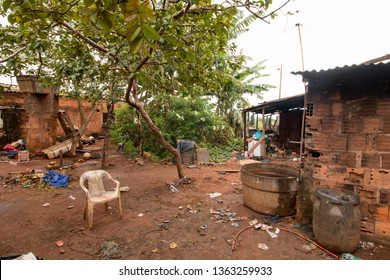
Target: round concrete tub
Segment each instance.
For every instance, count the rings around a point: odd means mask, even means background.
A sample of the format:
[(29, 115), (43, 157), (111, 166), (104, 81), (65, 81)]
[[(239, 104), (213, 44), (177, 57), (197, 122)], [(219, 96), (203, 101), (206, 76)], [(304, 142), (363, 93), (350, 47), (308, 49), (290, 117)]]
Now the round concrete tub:
[(288, 216), (295, 213), (296, 199), (299, 183), (299, 169), (284, 165), (265, 163), (251, 163), (242, 166), (240, 171), (241, 179), (243, 186), (243, 199), (246, 206), (257, 212), (268, 215)]

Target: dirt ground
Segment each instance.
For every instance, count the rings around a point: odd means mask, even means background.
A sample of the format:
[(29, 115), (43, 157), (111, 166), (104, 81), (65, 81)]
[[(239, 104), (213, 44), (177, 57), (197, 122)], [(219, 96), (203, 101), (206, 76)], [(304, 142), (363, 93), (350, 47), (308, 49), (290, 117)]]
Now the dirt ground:
[[(226, 164), (184, 166), (186, 181), (177, 186), (178, 192), (170, 192), (169, 183), (177, 182), (176, 166), (169, 163), (154, 163), (146, 159), (140, 162), (125, 156), (113, 146), (108, 160), (109, 166), (106, 171), (121, 182), (121, 186), (128, 186), (130, 190), (122, 192), (123, 219), (119, 219), (118, 202), (112, 202), (107, 213), (102, 205), (98, 205), (94, 212), (94, 230), (89, 230), (83, 215), (85, 203), (85, 195), (78, 183), (80, 174), (86, 171), (100, 168), (100, 159), (90, 159), (84, 162), (79, 162), (82, 152), (75, 157), (63, 157), (62, 168), (53, 170), (70, 175), (68, 187), (54, 187), (40, 183), (30, 175), (33, 168), (36, 174), (45, 173), (47, 164), (54, 161), (40, 157), (32, 158), (27, 162), (19, 162), (15, 159), (11, 160), (3, 157), (0, 161), (0, 257), (3, 259), (31, 252), (39, 259), (50, 260), (102, 260), (107, 259), (130, 260), (269, 260), (332, 260), (337, 259), (323, 250), (312, 245), (305, 238), (315, 241), (310, 226), (301, 225), (295, 221), (294, 216), (280, 218), (264, 216), (244, 206), (242, 186), (240, 179), (240, 161), (234, 154)], [(390, 247), (384, 244), (374, 243), (362, 240), (353, 256), (366, 260), (390, 259)], [(249, 228), (249, 223), (255, 219), (281, 229), (276, 238), (272, 238), (266, 231)], [(91, 154), (96, 154), (100, 144), (99, 142), (84, 149), (97, 149)], [(217, 197), (209, 197), (214, 193), (222, 193)], [(59, 165), (60, 159), (53, 160)]]

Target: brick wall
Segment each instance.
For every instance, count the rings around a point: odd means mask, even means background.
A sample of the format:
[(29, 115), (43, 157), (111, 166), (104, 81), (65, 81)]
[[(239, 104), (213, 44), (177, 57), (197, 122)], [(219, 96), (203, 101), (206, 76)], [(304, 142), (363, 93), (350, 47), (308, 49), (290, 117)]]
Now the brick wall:
[[(71, 120), (74, 125), (80, 127), (80, 116), (77, 101), (72, 99), (59, 99), (57, 95), (51, 94), (37, 94), (13, 92), (2, 93), (0, 101), (0, 106), (7, 107), (7, 109), (3, 109), (3, 119), (7, 119), (10, 123), (7, 124), (7, 131), (6, 135), (0, 139), (0, 143), (3, 145), (22, 139), (26, 139), (27, 143), (27, 148), (32, 152), (38, 151), (47, 148), (56, 143), (56, 138), (60, 135), (64, 136), (64, 132), (57, 118), (59, 109), (66, 110)], [(106, 110), (103, 104), (94, 112), (90, 122), (87, 127), (85, 134), (102, 134), (103, 114)], [(87, 117), (91, 110), (91, 104), (87, 102), (83, 102), (83, 107)]]
[[(74, 126), (80, 127), (81, 124), (80, 119), (80, 115), (77, 100), (71, 99), (65, 99), (61, 98), (59, 101), (59, 109), (66, 110), (68, 115)], [(90, 121), (87, 126), (85, 133), (85, 135), (100, 134), (102, 133), (103, 119), (103, 113), (107, 111), (104, 105), (102, 105), (97, 108), (93, 114)], [(84, 101), (82, 102), (86, 117), (87, 118), (91, 111), (92, 105), (91, 103)], [(57, 135), (66, 136), (58, 121), (57, 131)]]
[(320, 187), (338, 187), (350, 189), (358, 193), (360, 198), (360, 206), (362, 218), (361, 229), (362, 233), (374, 238), (390, 240), (390, 104), (390, 100), (384, 96), (383, 92), (370, 90), (365, 92), (358, 87), (350, 87), (346, 88), (338, 87), (318, 89), (314, 83), (309, 83), (309, 90), (307, 94), (307, 103), (313, 104), (313, 116), (307, 116), (305, 146), (307, 154), (304, 167), (304, 186), (299, 197), (297, 217), (311, 220), (312, 210), (312, 203), (316, 189)]

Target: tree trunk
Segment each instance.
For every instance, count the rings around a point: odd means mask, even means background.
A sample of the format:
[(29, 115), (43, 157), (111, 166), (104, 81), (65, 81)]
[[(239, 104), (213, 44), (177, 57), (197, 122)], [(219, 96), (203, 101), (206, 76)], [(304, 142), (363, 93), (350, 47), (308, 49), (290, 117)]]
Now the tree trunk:
[(183, 178), (184, 176), (182, 168), (182, 164), (181, 157), (179, 152), (176, 148), (169, 144), (169, 143), (163, 136), (161, 132), (157, 126), (155, 126), (153, 122), (141, 104), (137, 102), (137, 103), (133, 104), (129, 104), (136, 108), (138, 112), (139, 112), (146, 122), (151, 132), (164, 147), (175, 157), (175, 160), (179, 179)]
[(142, 155), (143, 153), (143, 132), (142, 128), (141, 117), (138, 111), (136, 111), (137, 115), (137, 123), (138, 135), (138, 139), (137, 141), (139, 154)]
[(81, 137), (84, 133), (89, 122), (94, 112), (100, 103), (100, 102), (95, 104), (92, 107), (87, 119), (85, 116), (85, 112), (83, 107), (81, 98), (78, 96), (76, 99), (78, 103), (78, 107), (80, 115), (80, 127), (73, 137), (71, 149), (71, 155), (76, 155), (76, 150)]
[(102, 158), (101, 165), (101, 169), (106, 169), (106, 163), (108, 156), (108, 151), (110, 140), (110, 130), (112, 122), (114, 107), (114, 102), (107, 102), (107, 117), (106, 121), (104, 125), (104, 140)]

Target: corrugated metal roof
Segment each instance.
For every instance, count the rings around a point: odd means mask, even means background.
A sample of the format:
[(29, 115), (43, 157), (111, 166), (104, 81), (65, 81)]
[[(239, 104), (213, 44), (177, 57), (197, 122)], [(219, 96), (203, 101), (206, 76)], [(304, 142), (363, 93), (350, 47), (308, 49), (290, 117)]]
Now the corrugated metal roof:
[(390, 63), (381, 63), (365, 64), (338, 67), (331, 69), (323, 70), (319, 70), (292, 72), (292, 74), (297, 74), (301, 75), (304, 81), (308, 81), (309, 83), (324, 87), (332, 85), (364, 85), (368, 87), (373, 87), (384, 84), (387, 85), (390, 83)]
[(373, 72), (371, 71), (380, 72), (384, 72), (388, 74), (390, 70), (390, 62), (386, 63), (380, 62), (381, 63), (361, 64), (357, 65), (357, 64), (350, 65), (346, 65), (342, 67), (337, 67), (330, 69), (315, 70), (307, 71), (302, 71), (290, 72), (293, 74), (297, 75), (301, 75), (305, 78), (308, 78), (316, 76), (325, 75), (338, 75), (347, 74), (349, 75), (354, 72)]
[(264, 108), (264, 113), (267, 114), (271, 113), (287, 111), (292, 109), (303, 108), (304, 104), (304, 94), (300, 94), (302, 95), (298, 95), (284, 98), (270, 101), (267, 101), (251, 107), (243, 109), (244, 114), (246, 112), (262, 113)]

